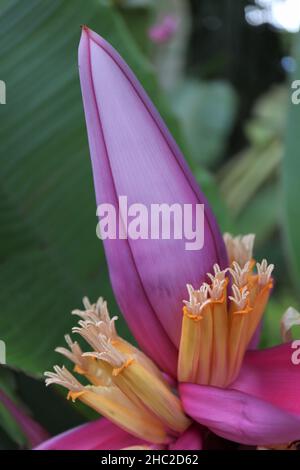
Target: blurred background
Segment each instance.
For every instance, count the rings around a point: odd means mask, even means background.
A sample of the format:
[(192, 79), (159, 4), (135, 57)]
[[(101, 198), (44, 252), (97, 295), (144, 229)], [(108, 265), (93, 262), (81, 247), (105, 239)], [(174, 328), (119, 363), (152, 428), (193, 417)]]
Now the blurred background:
[[(96, 221), (94, 193), (77, 67), (77, 51), (81, 24), (87, 24), (113, 44), (133, 69), (166, 121), (214, 210), (223, 231), (237, 233), (256, 232), (256, 258), (265, 257), (275, 265), (276, 284), (266, 317), (262, 339), (263, 347), (280, 342), (279, 323), (283, 311), (290, 305), (299, 306), (300, 295), (300, 153), (300, 106), (291, 103), (291, 81), (300, 78), (300, 0), (56, 0), (0, 0), (0, 79), (6, 83), (6, 105), (0, 105), (0, 338), (6, 343), (6, 366), (0, 366), (0, 449), (27, 448), (34, 443), (20, 417), (30, 417), (52, 435), (95, 417), (90, 410), (66, 401), (62, 390), (46, 389), (41, 378), (44, 371), (62, 361), (53, 348), (63, 344), (63, 336), (72, 326), (71, 310), (80, 306), (84, 294), (95, 300), (100, 294), (108, 299), (111, 311), (118, 313), (109, 284), (103, 250), (95, 234)], [(121, 328), (124, 335), (129, 334), (123, 321)]]

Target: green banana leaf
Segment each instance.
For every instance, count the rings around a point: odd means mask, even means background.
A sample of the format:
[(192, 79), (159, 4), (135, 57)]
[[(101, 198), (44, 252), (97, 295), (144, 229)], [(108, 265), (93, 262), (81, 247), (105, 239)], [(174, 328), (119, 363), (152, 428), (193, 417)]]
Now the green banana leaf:
[[(17, 0), (13, 1), (1, 0), (0, 5), (0, 78), (6, 82), (7, 104), (0, 106), (1, 119), (0, 134), (1, 147), (0, 162), (0, 338), (6, 342), (7, 363), (37, 377), (61, 359), (53, 349), (64, 342), (63, 337), (70, 329), (74, 321), (70, 314), (71, 309), (81, 307), (81, 298), (86, 294), (94, 301), (100, 294), (108, 299), (112, 311), (118, 314), (109, 283), (103, 250), (100, 242), (96, 237), (96, 208), (77, 67), (77, 51), (81, 24), (88, 24), (113, 44), (133, 68), (156, 103), (160, 103), (160, 110), (174, 132), (174, 121), (164, 108), (164, 104), (155, 82), (152, 69), (141, 54), (117, 10), (107, 2), (96, 0)], [(122, 319), (118, 329), (128, 337), (126, 326)]]

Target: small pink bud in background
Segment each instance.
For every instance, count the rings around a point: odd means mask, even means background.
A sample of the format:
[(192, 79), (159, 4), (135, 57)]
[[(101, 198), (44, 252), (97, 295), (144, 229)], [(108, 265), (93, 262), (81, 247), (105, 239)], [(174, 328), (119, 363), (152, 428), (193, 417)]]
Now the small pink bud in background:
[(148, 32), (148, 35), (152, 42), (158, 44), (162, 44), (167, 42), (172, 39), (178, 30), (179, 24), (179, 18), (171, 15), (167, 15), (153, 25), (151, 27)]

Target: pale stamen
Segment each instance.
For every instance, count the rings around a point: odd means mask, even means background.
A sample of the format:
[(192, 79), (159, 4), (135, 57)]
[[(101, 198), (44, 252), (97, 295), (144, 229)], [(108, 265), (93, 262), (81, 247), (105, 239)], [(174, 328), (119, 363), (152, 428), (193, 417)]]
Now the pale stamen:
[(218, 264), (214, 264), (213, 268), (214, 270), (214, 274), (208, 273), (207, 274), (211, 282), (211, 285), (207, 287), (209, 297), (210, 297), (212, 301), (216, 301), (220, 300), (223, 294), (226, 283), (227, 285), (226, 273), (228, 269), (221, 270)]
[(280, 327), (281, 331), (281, 335), (284, 342), (288, 342), (293, 340), (291, 331), (294, 325), (295, 326), (300, 325), (300, 314), (295, 308), (291, 307), (289, 307), (285, 312), (282, 317)]
[(262, 287), (269, 283), (270, 279), (271, 279), (271, 275), (274, 269), (274, 265), (272, 264), (268, 265), (267, 260), (263, 259), (261, 263), (257, 263), (256, 265), (258, 274), (258, 282), (261, 287)]
[(76, 333), (83, 337), (88, 344), (96, 351), (100, 350), (99, 349), (99, 342), (98, 331), (94, 326), (89, 324), (87, 325), (85, 321), (80, 321), (79, 323), (80, 327), (73, 327), (72, 330), (73, 333)]
[(80, 366), (83, 370), (85, 367), (85, 362), (82, 356), (82, 352), (81, 348), (77, 342), (73, 342), (70, 336), (69, 335), (65, 335), (65, 339), (67, 344), (70, 348), (68, 349), (64, 347), (56, 347), (55, 351), (65, 356), (66, 357), (75, 364)]
[(107, 322), (101, 321), (96, 322), (92, 320), (80, 321), (79, 324), (84, 324), (94, 329), (94, 331), (107, 337), (108, 338), (115, 338), (117, 335), (115, 325), (115, 323), (118, 318), (119, 317), (115, 316)]
[(207, 273), (207, 275), (212, 282), (213, 282), (214, 279), (218, 279), (220, 281), (224, 280), (227, 272), (228, 270), (228, 268), (221, 270), (220, 266), (216, 263), (213, 265), (214, 273), (215, 274)]
[(81, 392), (84, 388), (82, 384), (63, 366), (62, 368), (58, 366), (54, 366), (54, 372), (45, 372), (45, 376), (47, 377), (45, 381), (47, 387), (51, 384), (57, 384), (62, 386), (73, 392)]
[(216, 278), (215, 277), (212, 281), (212, 285), (209, 288), (209, 294), (212, 301), (217, 301), (221, 299), (223, 295), (224, 289), (226, 286), (227, 281), (226, 279), (220, 280)]
[(250, 234), (243, 236), (240, 235), (235, 237), (228, 233), (224, 233), (224, 240), (227, 250), (228, 255), (230, 262), (236, 261), (240, 266), (244, 266), (248, 261), (251, 261), (253, 254), (253, 249), (255, 238), (255, 234)]
[(199, 316), (205, 305), (210, 301), (208, 298), (208, 291), (209, 287), (208, 284), (204, 283), (200, 288), (199, 290), (195, 290), (190, 284), (187, 284), (187, 288), (189, 293), (189, 301), (183, 301), (189, 312), (193, 315)]
[(98, 346), (97, 351), (89, 352), (83, 354), (84, 357), (90, 356), (104, 361), (108, 363), (112, 366), (116, 368), (120, 367), (126, 363), (127, 357), (116, 349), (107, 338), (107, 337), (103, 335), (98, 335)]
[(249, 293), (247, 286), (245, 286), (241, 289), (239, 289), (237, 285), (233, 284), (232, 286), (233, 296), (229, 296), (229, 299), (233, 301), (235, 303), (239, 310), (243, 310), (245, 309)]
[[(114, 327), (114, 322), (111, 321), (107, 306), (107, 303), (101, 296), (98, 300), (96, 304), (91, 304), (88, 298), (84, 296), (83, 303), (86, 310), (84, 311), (76, 309), (72, 311), (72, 314), (80, 316), (83, 320), (92, 322), (96, 324), (102, 322), (106, 324), (110, 324), (111, 334), (116, 334)], [(117, 319), (117, 317), (113, 317), (113, 319)]]
[(249, 261), (245, 264), (243, 268), (235, 261), (232, 264), (233, 267), (228, 269), (232, 277), (235, 284), (240, 288), (244, 287), (247, 284), (250, 270), (250, 261)]

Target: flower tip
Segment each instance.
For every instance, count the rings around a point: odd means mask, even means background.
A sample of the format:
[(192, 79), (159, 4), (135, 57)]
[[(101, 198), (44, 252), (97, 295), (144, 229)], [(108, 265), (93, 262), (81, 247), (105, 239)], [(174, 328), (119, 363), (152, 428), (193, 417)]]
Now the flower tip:
[(82, 23), (81, 28), (82, 33), (81, 36), (79, 46), (79, 66), (82, 61), (82, 57), (86, 57), (88, 49), (89, 51), (90, 49), (90, 44), (93, 43), (105, 50), (109, 50), (112, 48), (111, 47), (104, 38), (91, 29), (86, 25)]
[(87, 25), (83, 24), (81, 24), (80, 27), (82, 31), (83, 32), (88, 33), (89, 29)]

